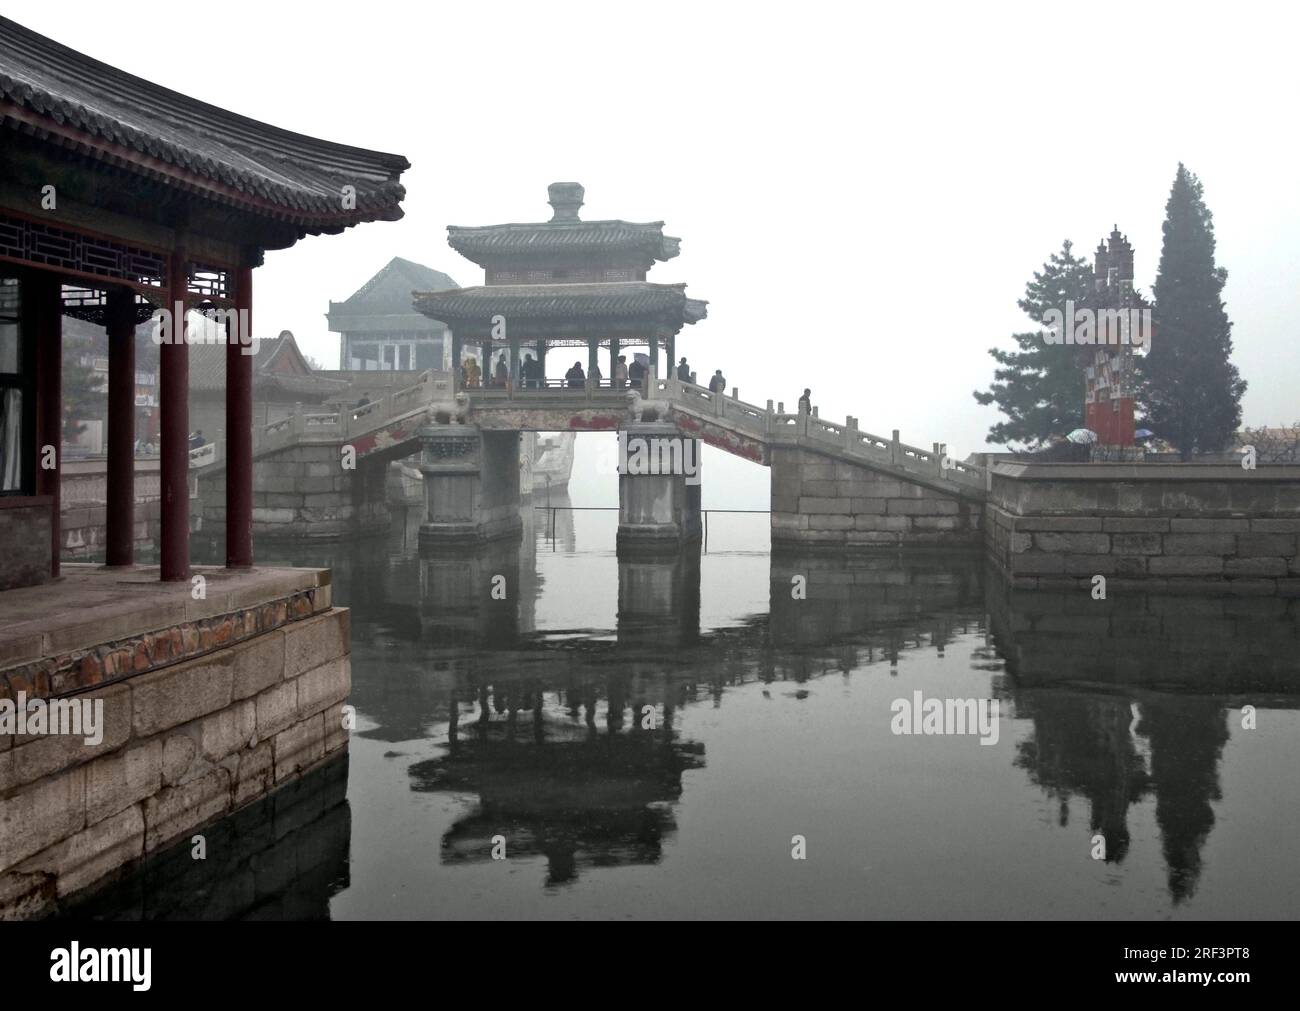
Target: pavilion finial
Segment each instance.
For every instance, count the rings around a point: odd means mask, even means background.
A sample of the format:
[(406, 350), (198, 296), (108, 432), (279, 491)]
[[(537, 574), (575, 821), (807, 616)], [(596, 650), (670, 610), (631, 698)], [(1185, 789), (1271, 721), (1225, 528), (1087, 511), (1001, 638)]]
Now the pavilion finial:
[(548, 190), (548, 201), (554, 210), (552, 222), (565, 221), (579, 221), (578, 209), (583, 205), (585, 192), (584, 187), (578, 182), (556, 182), (549, 185)]

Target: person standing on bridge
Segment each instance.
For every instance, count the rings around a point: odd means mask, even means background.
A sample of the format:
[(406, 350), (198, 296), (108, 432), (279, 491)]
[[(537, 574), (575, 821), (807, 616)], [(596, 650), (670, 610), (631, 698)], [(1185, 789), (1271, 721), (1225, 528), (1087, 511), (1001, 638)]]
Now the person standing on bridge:
[(593, 363), (588, 378), (594, 388), (599, 388), (600, 381), (604, 378), (599, 367), (598, 363)]
[(713, 393), (723, 393), (726, 388), (726, 380), (720, 369), (716, 369), (714, 374), (710, 379), (708, 389)]
[(802, 414), (812, 414), (812, 408), (809, 388), (805, 388), (802, 395), (799, 399), (798, 404), (798, 411)]
[(632, 386), (639, 388), (643, 384), (643, 380), (647, 370), (645, 365), (638, 359), (634, 358), (634, 360), (628, 369), (628, 379)]
[(626, 385), (628, 380), (628, 368), (626, 362), (626, 356), (619, 355), (613, 369), (613, 377), (615, 388), (620, 389)]
[(525, 354), (524, 359), (520, 366), (521, 375), (524, 388), (531, 389), (538, 388), (537, 363), (533, 358), (531, 354)]
[(495, 387), (504, 388), (507, 386), (509, 378), (509, 368), (504, 354), (498, 360), (495, 371)]
[(677, 370), (677, 378), (683, 382), (691, 382), (691, 371), (685, 356), (680, 358)]
[(574, 388), (584, 388), (586, 376), (580, 362), (575, 362), (574, 366), (566, 372), (565, 378), (569, 387)]

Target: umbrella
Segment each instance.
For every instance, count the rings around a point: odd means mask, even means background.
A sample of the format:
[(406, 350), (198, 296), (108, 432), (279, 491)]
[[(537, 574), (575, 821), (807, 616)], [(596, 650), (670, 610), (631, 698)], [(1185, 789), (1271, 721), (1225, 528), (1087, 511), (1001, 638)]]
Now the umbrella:
[(1088, 444), (1095, 443), (1098, 438), (1096, 433), (1085, 428), (1082, 428), (1071, 431), (1065, 438), (1072, 443), (1081, 444)]
[(1153, 437), (1155, 433), (1148, 429), (1143, 428), (1136, 431), (1134, 436), (1138, 439), (1145, 439)]

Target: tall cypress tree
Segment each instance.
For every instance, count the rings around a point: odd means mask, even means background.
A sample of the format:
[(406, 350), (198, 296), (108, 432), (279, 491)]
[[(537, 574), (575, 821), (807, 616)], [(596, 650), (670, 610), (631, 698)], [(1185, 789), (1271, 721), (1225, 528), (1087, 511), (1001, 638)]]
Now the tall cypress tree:
[[(990, 389), (973, 393), (980, 405), (995, 404), (1008, 419), (992, 425), (987, 440), (995, 445), (1022, 444), (1032, 449), (1044, 444), (1054, 435), (1062, 435), (1083, 425), (1084, 380), (1077, 348), (1066, 344), (1048, 345), (1043, 329), (1011, 335), (1019, 350), (989, 349), (989, 353), (998, 364)], [(1074, 256), (1071, 242), (1065, 239), (1060, 252), (1052, 254), (1041, 270), (1035, 272), (1017, 306), (1040, 328), (1049, 308), (1063, 313), (1067, 298), (1082, 306), (1093, 286), (1093, 270), (1088, 260)]]
[(1147, 424), (1161, 437), (1175, 443), (1186, 461), (1196, 452), (1216, 452), (1226, 447), (1241, 423), (1240, 400), (1247, 386), (1230, 360), (1232, 350), (1231, 325), (1221, 295), (1228, 272), (1215, 264), (1215, 241), (1211, 213), (1204, 204), (1201, 181), (1180, 162), (1166, 207), (1162, 251), (1153, 291), (1155, 332), (1150, 350), (1142, 363)]

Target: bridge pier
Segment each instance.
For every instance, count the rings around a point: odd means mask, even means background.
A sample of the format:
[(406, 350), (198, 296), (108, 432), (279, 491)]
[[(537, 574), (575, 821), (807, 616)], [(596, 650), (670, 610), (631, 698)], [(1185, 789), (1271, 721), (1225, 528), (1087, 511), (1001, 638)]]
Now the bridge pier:
[[(642, 553), (676, 552), (684, 545), (699, 540), (702, 534), (699, 464), (700, 441), (686, 437), (670, 422), (632, 424), (620, 433), (620, 442), (626, 449), (620, 462), (619, 492), (620, 508), (616, 550), (620, 556)], [(693, 467), (694, 474), (684, 473)]]
[(418, 433), (421, 444), (420, 469), (424, 477), (425, 515), (418, 534), (421, 547), (475, 542), (519, 535), (523, 524), (520, 517), (519, 433), (514, 431), (484, 431), (474, 426), (435, 423), (423, 426)]

